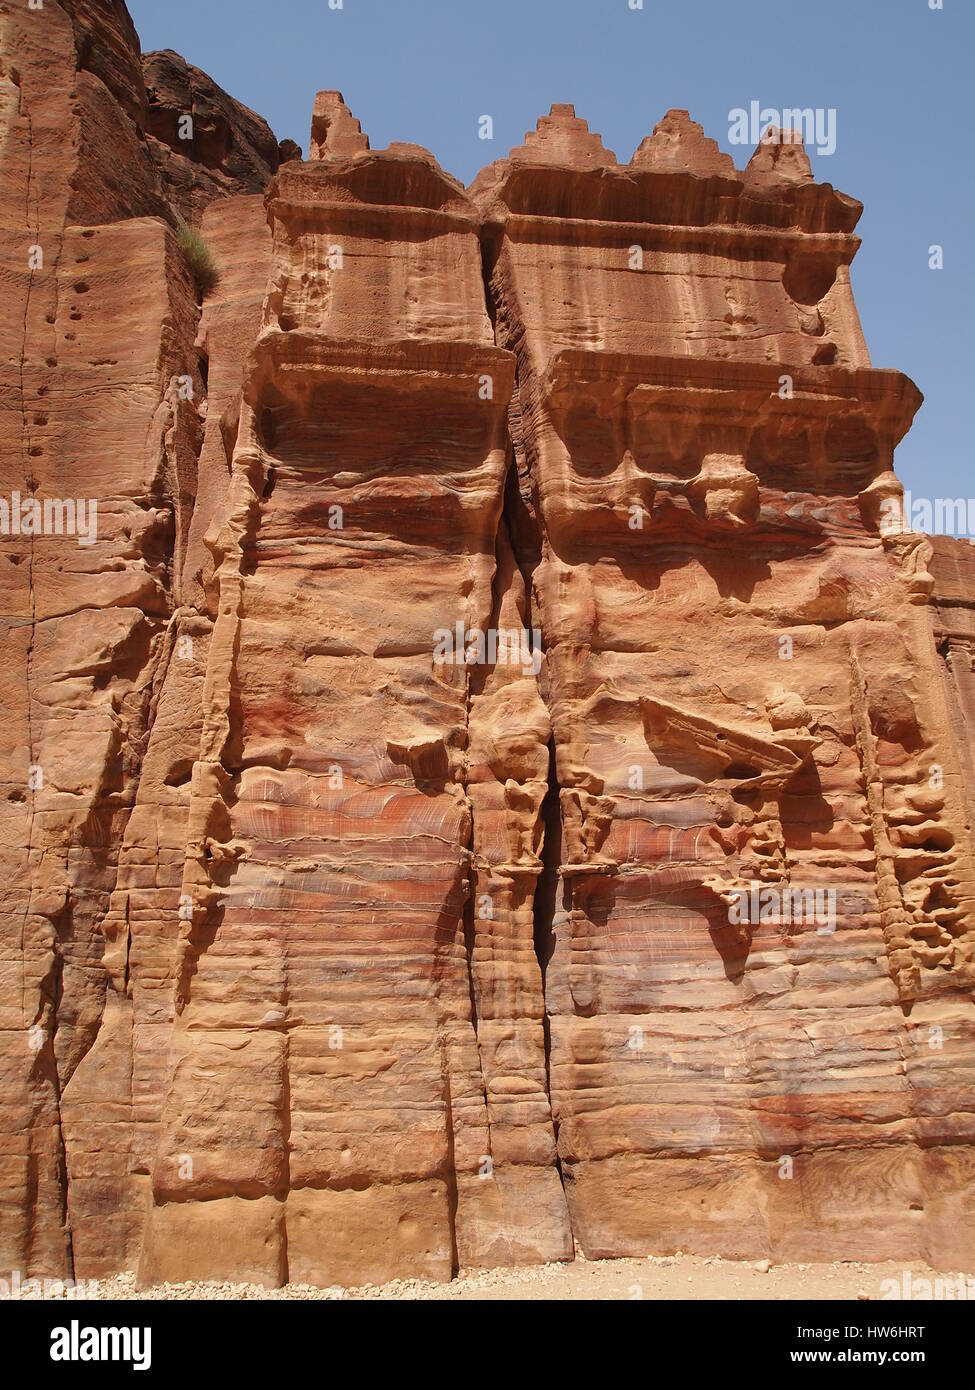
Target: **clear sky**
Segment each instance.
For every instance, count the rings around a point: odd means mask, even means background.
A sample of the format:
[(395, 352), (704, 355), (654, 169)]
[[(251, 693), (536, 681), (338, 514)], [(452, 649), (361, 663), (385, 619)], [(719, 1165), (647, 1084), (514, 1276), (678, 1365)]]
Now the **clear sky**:
[[(328, 0), (127, 0), (144, 49), (173, 48), (268, 120), (279, 140), (291, 136), (307, 150), (313, 95), (322, 88), (340, 89), (376, 149), (396, 139), (421, 144), (465, 184), (487, 162), (505, 155), (555, 102), (570, 102), (623, 162), (669, 107), (685, 107), (743, 168), (752, 148), (729, 143), (729, 112), (757, 100), (763, 107), (836, 109), (836, 150), (831, 156), (810, 151), (814, 175), (866, 204), (858, 229), (864, 243), (852, 267), (854, 291), (874, 366), (897, 367), (913, 378), (927, 397), (911, 432), (896, 454), (896, 470), (916, 496), (975, 497), (975, 426), (965, 412), (975, 400), (975, 268), (972, 71), (975, 54), (975, 0), (944, 0), (940, 11), (921, 0), (643, 0), (643, 10), (629, 8), (638, 0), (342, 0), (342, 9), (330, 9)], [(493, 116), (494, 140), (478, 139), (478, 117)], [(943, 246), (944, 269), (929, 269), (929, 246)]]

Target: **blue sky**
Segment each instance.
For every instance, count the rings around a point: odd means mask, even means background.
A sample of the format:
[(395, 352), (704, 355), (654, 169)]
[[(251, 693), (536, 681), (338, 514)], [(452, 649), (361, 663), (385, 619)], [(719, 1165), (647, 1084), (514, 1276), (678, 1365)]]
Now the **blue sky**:
[[(339, 88), (377, 149), (396, 139), (426, 145), (446, 169), (467, 183), (482, 165), (507, 153), (555, 102), (570, 102), (623, 161), (669, 107), (684, 107), (742, 167), (752, 150), (729, 144), (729, 111), (758, 99), (765, 107), (836, 108), (836, 152), (811, 156), (815, 175), (866, 204), (858, 229), (864, 243), (852, 267), (854, 291), (874, 366), (900, 368), (914, 379), (927, 397), (910, 434), (896, 453), (897, 472), (917, 496), (975, 496), (973, 430), (965, 415), (971, 397), (975, 306), (972, 69), (975, 52), (975, 0), (944, 0), (940, 12), (920, 0), (643, 0), (643, 10), (630, 10), (631, 0), (343, 0), (339, 11), (315, 0), (127, 0), (144, 49), (172, 47), (267, 119), (279, 138), (292, 137), (307, 150), (313, 95), (321, 88)], [(478, 139), (478, 116), (493, 116), (494, 141)], [(944, 269), (930, 270), (928, 248), (944, 247)]]

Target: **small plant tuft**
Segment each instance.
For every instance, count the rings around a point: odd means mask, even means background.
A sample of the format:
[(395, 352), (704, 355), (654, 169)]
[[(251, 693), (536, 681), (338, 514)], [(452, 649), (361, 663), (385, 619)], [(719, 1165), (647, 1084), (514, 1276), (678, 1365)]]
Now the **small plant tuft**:
[(219, 281), (220, 273), (211, 248), (199, 232), (181, 220), (177, 228), (177, 241), (194, 281), (200, 301), (214, 289)]

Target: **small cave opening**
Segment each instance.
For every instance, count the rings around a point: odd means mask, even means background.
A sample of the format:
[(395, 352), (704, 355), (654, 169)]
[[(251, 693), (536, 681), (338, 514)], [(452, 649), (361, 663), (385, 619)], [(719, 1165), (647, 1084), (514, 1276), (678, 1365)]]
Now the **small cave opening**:
[(759, 767), (743, 762), (732, 762), (725, 769), (722, 775), (726, 779), (738, 781), (748, 781), (759, 777), (761, 773)]

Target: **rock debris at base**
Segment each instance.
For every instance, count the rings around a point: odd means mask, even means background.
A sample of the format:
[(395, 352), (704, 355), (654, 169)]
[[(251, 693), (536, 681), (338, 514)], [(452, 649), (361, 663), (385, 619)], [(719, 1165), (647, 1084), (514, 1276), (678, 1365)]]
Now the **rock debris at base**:
[[(677, 1300), (682, 1299), (781, 1300), (804, 1299), (879, 1300), (885, 1297), (885, 1280), (902, 1287), (904, 1267), (892, 1262), (877, 1264), (852, 1263), (767, 1265), (767, 1261), (735, 1262), (712, 1257), (655, 1256), (639, 1259), (570, 1262), (472, 1272), (445, 1283), (409, 1279), (395, 1280), (376, 1286), (319, 1288), (296, 1284), (270, 1289), (255, 1284), (211, 1281), (139, 1287), (132, 1273), (98, 1281), (95, 1300), (179, 1301), (190, 1300), (350, 1301), (393, 1300), (451, 1301), (498, 1300)], [(925, 1265), (912, 1268), (912, 1275), (932, 1279), (939, 1276)], [(941, 1272), (941, 1278), (958, 1278), (957, 1273)]]

